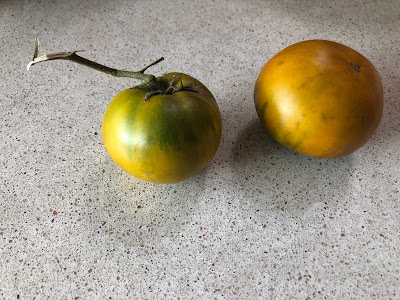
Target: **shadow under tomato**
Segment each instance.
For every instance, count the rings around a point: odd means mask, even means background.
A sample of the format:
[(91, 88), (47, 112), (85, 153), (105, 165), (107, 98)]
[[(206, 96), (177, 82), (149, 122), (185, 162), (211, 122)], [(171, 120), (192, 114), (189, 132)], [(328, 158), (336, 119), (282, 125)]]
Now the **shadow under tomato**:
[(351, 155), (340, 158), (330, 159), (318, 159), (292, 152), (274, 140), (266, 131), (258, 119), (254, 119), (241, 132), (234, 146), (233, 160), (234, 180), (246, 198), (250, 198), (264, 206), (271, 207), (295, 213), (301, 211), (314, 204), (320, 202), (330, 203), (339, 201), (344, 197), (348, 196), (349, 180), (352, 171), (351, 162)]
[(113, 242), (110, 247), (118, 246), (129, 249), (137, 249), (148, 250), (166, 238), (179, 234), (183, 225), (192, 222), (192, 218), (198, 210), (199, 200), (203, 199), (205, 182), (207, 174), (206, 170), (184, 181), (174, 184), (153, 184), (138, 180), (120, 169), (108, 157), (101, 164), (104, 169), (90, 175), (88, 181), (92, 184), (87, 194), (91, 194), (91, 200), (87, 200), (87, 222), (91, 232), (96, 235), (112, 238)]

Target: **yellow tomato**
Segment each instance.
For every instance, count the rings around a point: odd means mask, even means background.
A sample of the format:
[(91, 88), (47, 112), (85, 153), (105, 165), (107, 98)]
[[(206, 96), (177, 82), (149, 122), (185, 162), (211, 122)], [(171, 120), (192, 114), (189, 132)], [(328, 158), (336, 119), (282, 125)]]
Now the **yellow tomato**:
[(315, 157), (330, 158), (346, 155), (354, 151), (366, 143), (371, 137), (377, 128), (381, 118), (383, 106), (383, 92), (381, 80), (374, 66), (361, 54), (350, 48), (335, 42), (323, 40), (310, 40), (291, 45), (274, 56), (262, 69), (256, 82), (254, 96), (256, 110), (260, 119), (271, 136), (286, 147), (294, 151)]
[(182, 83), (183, 89), (172, 94), (162, 94), (154, 95), (145, 101), (145, 97), (149, 90), (146, 86), (139, 86), (122, 91), (111, 101), (105, 112), (102, 125), (102, 137), (106, 150), (117, 165), (137, 178), (154, 183), (174, 183), (191, 177), (207, 166), (214, 156), (220, 143), (222, 128), (220, 112), (217, 103), (209, 90), (197, 80), (187, 75), (178, 73), (171, 73), (159, 77), (158, 82), (165, 87), (175, 78), (176, 82)]

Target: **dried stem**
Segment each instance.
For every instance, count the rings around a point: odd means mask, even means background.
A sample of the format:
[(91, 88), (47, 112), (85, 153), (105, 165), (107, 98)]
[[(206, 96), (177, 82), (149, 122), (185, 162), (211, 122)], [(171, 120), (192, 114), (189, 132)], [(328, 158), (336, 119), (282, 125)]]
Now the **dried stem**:
[(35, 40), (35, 50), (33, 59), (27, 66), (28, 71), (33, 64), (50, 60), (68, 60), (94, 69), (116, 77), (127, 77), (141, 80), (151, 85), (157, 85), (156, 77), (153, 75), (143, 73), (150, 67), (160, 62), (165, 59), (163, 57), (152, 63), (146, 67), (139, 71), (130, 71), (120, 70), (108, 67), (87, 59), (75, 54), (79, 51), (65, 52), (61, 52), (48, 54), (38, 57), (39, 49), (39, 42), (37, 38)]

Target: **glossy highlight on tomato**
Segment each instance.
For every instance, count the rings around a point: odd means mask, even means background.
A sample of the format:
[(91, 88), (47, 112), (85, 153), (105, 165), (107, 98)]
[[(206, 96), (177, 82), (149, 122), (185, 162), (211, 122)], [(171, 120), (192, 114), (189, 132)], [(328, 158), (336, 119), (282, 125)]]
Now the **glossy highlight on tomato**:
[(261, 71), (255, 85), (254, 96), (255, 107), (259, 118), (271, 136), (286, 147), (294, 151), (311, 156), (322, 158), (330, 158), (343, 156), (351, 153), (365, 144), (375, 132), (379, 124), (383, 108), (383, 90), (381, 80), (378, 73), (374, 67), (363, 55), (348, 47), (335, 42), (323, 40), (311, 40), (294, 44), (281, 51), (268, 61)]
[(117, 165), (135, 177), (145, 181), (156, 183), (175, 183), (186, 179), (196, 174), (205, 168), (213, 158), (218, 148), (222, 133), (222, 125), (220, 112), (217, 104), (211, 92), (200, 82), (190, 76), (180, 73), (169, 73), (158, 78), (158, 82), (165, 86), (175, 80), (177, 86), (181, 84), (182, 90), (169, 94), (162, 93), (153, 95), (146, 100), (144, 100), (150, 90), (144, 86), (139, 86), (122, 91), (109, 104), (105, 112), (102, 124), (102, 137), (106, 150)]

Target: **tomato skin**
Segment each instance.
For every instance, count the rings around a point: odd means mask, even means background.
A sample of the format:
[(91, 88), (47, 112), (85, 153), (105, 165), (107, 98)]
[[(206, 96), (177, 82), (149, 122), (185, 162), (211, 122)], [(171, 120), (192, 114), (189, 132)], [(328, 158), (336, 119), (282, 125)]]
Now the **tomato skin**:
[(368, 141), (377, 129), (381, 118), (383, 107), (383, 90), (381, 80), (375, 68), (364, 56), (352, 49), (338, 43), (324, 40), (310, 40), (291, 45), (278, 53), (263, 67), (256, 82), (254, 93), (255, 108), (260, 119), (271, 136), (286, 147), (296, 152), (320, 158), (329, 158), (338, 157), (349, 154), (358, 149)]
[(118, 94), (110, 103), (105, 112), (102, 125), (102, 138), (107, 151), (116, 164), (135, 177), (145, 181), (156, 183), (175, 183), (195, 175), (207, 166), (214, 156), (220, 143), (222, 132), (222, 125), (220, 112), (217, 104), (213, 96), (207, 88), (197, 80), (187, 75), (179, 73), (169, 73), (158, 78), (165, 86), (174, 76), (182, 80), (183, 87), (199, 86), (202, 92), (188, 91), (184, 90), (170, 94), (153, 95), (144, 102), (147, 89), (140, 86), (125, 90)]

